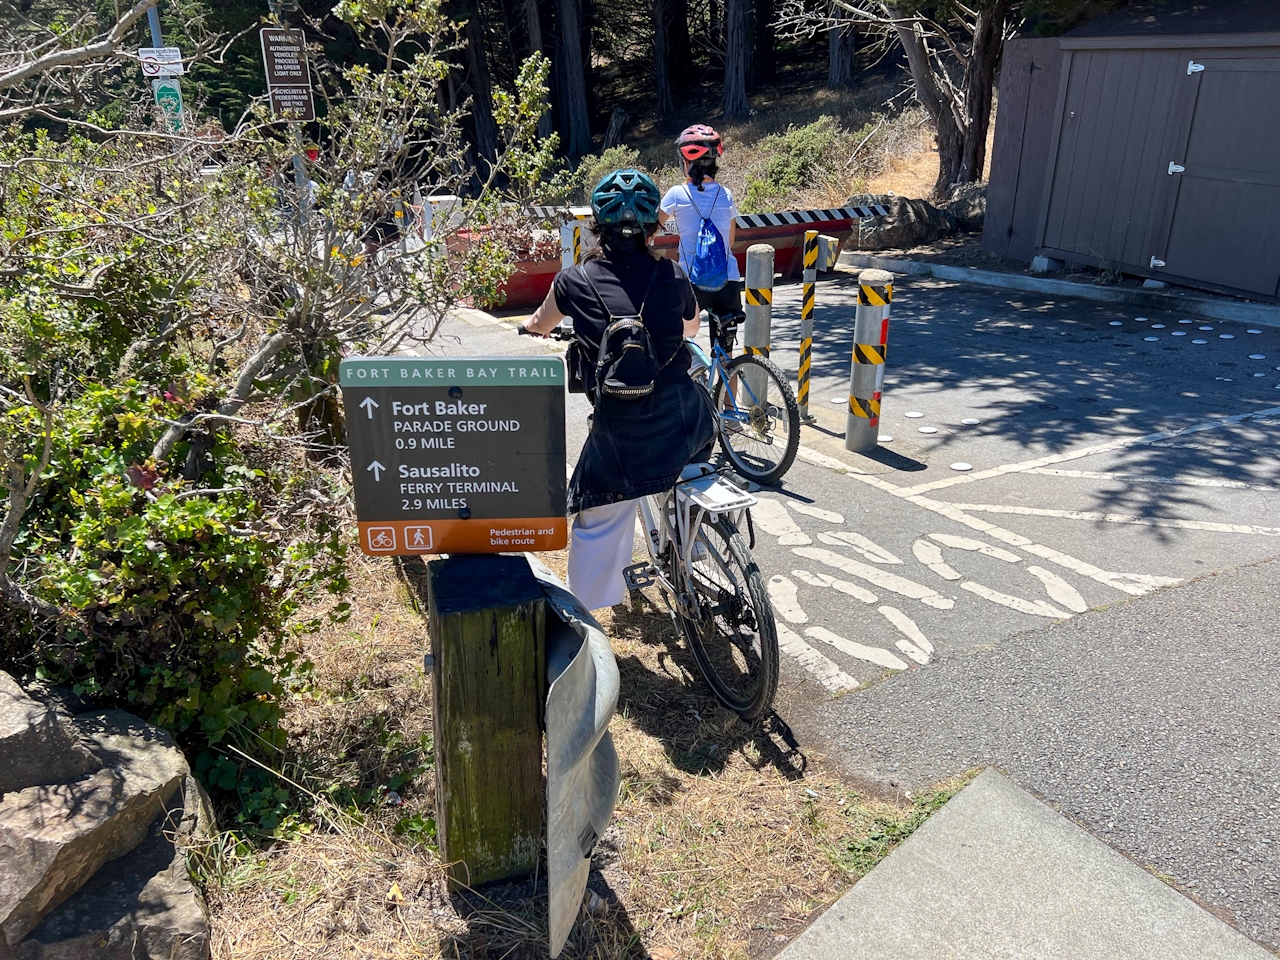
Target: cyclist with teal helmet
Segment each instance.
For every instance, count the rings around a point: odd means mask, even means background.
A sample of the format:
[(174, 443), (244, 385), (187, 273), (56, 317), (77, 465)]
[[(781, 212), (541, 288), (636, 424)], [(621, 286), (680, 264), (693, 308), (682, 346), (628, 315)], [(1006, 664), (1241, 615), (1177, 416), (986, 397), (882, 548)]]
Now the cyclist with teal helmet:
[(622, 571), (631, 564), (638, 499), (670, 489), (688, 464), (708, 452), (715, 430), (709, 398), (689, 377), (689, 355), (683, 340), (698, 333), (698, 306), (690, 283), (678, 263), (655, 257), (648, 247), (658, 225), (659, 191), (649, 176), (632, 168), (609, 173), (595, 187), (591, 200), (597, 247), (583, 263), (559, 272), (544, 302), (524, 325), (528, 332), (546, 336), (566, 317), (571, 317), (590, 379), (605, 331), (614, 318), (640, 316), (658, 365), (652, 391), (645, 396), (623, 398), (597, 392), (590, 430), (569, 485), (569, 510), (574, 516), (568, 567), (568, 586), (588, 610), (621, 603), (627, 593)]

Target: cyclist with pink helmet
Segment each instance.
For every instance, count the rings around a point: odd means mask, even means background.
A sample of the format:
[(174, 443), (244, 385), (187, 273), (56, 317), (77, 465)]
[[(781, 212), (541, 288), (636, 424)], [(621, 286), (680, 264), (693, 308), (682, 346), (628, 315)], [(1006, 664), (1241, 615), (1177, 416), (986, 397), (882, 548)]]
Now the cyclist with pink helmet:
[[(674, 219), (680, 239), (679, 261), (687, 274), (691, 272), (695, 241), (703, 219), (710, 219), (731, 250), (735, 238), (737, 206), (729, 190), (717, 183), (718, 161), (724, 151), (722, 140), (716, 129), (704, 124), (696, 124), (685, 129), (675, 142), (687, 181), (669, 188), (660, 203), (659, 224)], [(698, 306), (710, 313), (710, 332), (713, 343), (721, 336), (715, 317), (742, 311), (742, 279), (737, 260), (730, 251), (727, 262), (728, 278), (723, 287), (713, 291), (694, 286)]]

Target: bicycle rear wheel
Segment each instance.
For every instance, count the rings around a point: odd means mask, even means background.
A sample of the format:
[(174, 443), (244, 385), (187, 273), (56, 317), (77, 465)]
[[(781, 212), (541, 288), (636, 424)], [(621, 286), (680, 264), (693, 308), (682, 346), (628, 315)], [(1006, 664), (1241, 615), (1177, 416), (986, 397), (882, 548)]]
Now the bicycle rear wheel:
[(779, 665), (777, 630), (764, 582), (755, 560), (737, 530), (723, 517), (714, 522), (701, 523), (691, 562), (691, 577), (695, 594), (690, 605), (696, 610), (696, 617), (679, 616), (680, 626), (703, 675), (719, 700), (746, 720), (754, 720), (769, 711), (777, 688)]
[(722, 449), (738, 473), (747, 478), (763, 484), (772, 484), (780, 480), (795, 460), (800, 440), (800, 415), (794, 394), (781, 370), (764, 356), (743, 354), (724, 367), (724, 378), (717, 383), (714, 401), (719, 418), (718, 431)]

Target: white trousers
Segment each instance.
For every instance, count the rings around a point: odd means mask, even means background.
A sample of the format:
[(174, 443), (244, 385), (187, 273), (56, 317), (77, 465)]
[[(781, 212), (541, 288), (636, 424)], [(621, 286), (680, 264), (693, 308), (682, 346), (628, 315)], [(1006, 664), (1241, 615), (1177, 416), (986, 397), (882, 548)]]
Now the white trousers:
[(638, 501), (634, 499), (581, 510), (573, 521), (568, 561), (568, 587), (588, 611), (621, 603), (627, 594), (623, 571), (632, 564)]

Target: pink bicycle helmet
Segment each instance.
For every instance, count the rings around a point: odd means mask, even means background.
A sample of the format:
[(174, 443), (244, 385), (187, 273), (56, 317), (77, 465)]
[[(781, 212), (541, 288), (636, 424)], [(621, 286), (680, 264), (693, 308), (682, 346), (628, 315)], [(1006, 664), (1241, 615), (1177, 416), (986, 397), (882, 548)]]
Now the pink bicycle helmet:
[(678, 137), (676, 143), (680, 156), (685, 160), (691, 162), (699, 159), (714, 151), (717, 157), (723, 155), (724, 149), (720, 136), (714, 128), (705, 124), (695, 124), (685, 129)]

